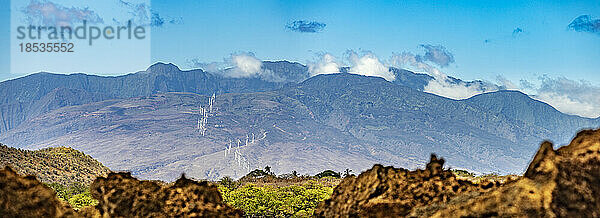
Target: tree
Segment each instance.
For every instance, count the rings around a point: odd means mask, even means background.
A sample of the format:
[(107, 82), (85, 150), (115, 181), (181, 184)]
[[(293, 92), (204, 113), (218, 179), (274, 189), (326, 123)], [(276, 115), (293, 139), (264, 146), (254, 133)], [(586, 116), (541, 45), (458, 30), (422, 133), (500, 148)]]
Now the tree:
[(89, 192), (85, 192), (80, 194), (75, 195), (68, 199), (68, 203), (75, 209), (77, 210), (82, 208), (84, 207), (97, 205), (98, 203), (98, 201), (92, 198), (90, 193)]
[(347, 168), (345, 169), (344, 178), (349, 176), (353, 176), (353, 174), (351, 174), (352, 170)]
[(268, 174), (272, 174), (271, 171), (271, 167), (267, 165), (265, 168), (265, 172)]
[(241, 183), (235, 181), (235, 180), (228, 176), (224, 176), (219, 182), (219, 184), (229, 189), (230, 190), (234, 190), (238, 188), (241, 184)]
[(340, 173), (336, 172), (332, 170), (326, 170), (322, 172), (316, 175), (314, 175), (318, 178), (330, 177), (339, 178), (341, 177)]
[(256, 169), (252, 171), (246, 175), (246, 177), (253, 178), (260, 178), (265, 176), (268, 175), (265, 171), (258, 169)]

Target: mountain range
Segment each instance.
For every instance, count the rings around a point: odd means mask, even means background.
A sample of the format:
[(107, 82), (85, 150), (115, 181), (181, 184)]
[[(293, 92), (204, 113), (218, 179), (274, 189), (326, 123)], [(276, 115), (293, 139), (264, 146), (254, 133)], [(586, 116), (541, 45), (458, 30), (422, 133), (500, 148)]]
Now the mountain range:
[(0, 83), (0, 142), (19, 148), (36, 149), (54, 146), (70, 146), (94, 157), (112, 170), (125, 170), (145, 179), (175, 180), (182, 172), (194, 178), (215, 179), (225, 176), (241, 177), (251, 170), (269, 165), (275, 173), (296, 172), (314, 174), (325, 169), (362, 171), (376, 163), (411, 168), (423, 165), (431, 152), (447, 159), (449, 167), (458, 167), (481, 173), (521, 173), (542, 140), (551, 140), (559, 144), (566, 144), (578, 129), (600, 127), (600, 120), (564, 114), (545, 103), (535, 100), (520, 92), (507, 90), (477, 95), (463, 100), (455, 100), (423, 92), (431, 76), (401, 69), (391, 68), (397, 79), (391, 83), (381, 78), (342, 73), (309, 77), (308, 68), (302, 64), (285, 61), (263, 62), (262, 69), (271, 72), (276, 79), (251, 78), (231, 78), (197, 69), (184, 71), (171, 64), (156, 63), (144, 71), (115, 77), (106, 77), (81, 74), (61, 74), (39, 73)]

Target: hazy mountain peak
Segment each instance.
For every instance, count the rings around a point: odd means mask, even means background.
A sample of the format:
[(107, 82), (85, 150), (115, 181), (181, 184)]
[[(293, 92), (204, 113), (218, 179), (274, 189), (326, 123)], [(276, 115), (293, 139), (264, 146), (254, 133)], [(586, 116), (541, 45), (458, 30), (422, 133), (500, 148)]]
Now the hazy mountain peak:
[(268, 61), (263, 61), (263, 64), (288, 64), (300, 66), (304, 66), (304, 67), (306, 66), (302, 64), (294, 61), (282, 60), (273, 60), (275, 61), (271, 60), (272, 61), (266, 60)]
[(340, 83), (349, 84), (368, 83), (372, 82), (381, 83), (390, 83), (384, 79), (380, 77), (372, 76), (367, 76), (355, 74), (345, 73), (336, 73), (334, 74), (322, 74), (314, 76), (308, 79), (301, 83), (302, 85), (315, 84), (319, 84), (323, 82), (326, 82), (331, 85), (335, 85)]
[(262, 61), (262, 69), (269, 71), (276, 77), (281, 79), (286, 82), (291, 82), (298, 83), (303, 81), (308, 78), (309, 78), (308, 67), (302, 64), (296, 62), (292, 62), (285, 60), (278, 61)]
[(167, 73), (176, 72), (180, 72), (181, 70), (175, 65), (171, 63), (169, 63), (157, 62), (149, 67), (146, 71), (148, 73), (162, 74)]

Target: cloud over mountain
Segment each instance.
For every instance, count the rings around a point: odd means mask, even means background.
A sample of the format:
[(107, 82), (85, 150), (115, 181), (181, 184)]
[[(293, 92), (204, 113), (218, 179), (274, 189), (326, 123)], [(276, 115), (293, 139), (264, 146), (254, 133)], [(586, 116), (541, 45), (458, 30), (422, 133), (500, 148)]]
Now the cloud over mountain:
[(487, 82), (481, 81), (465, 82), (461, 80), (457, 80), (448, 76), (439, 69), (425, 62), (423, 56), (413, 54), (409, 52), (404, 52), (400, 53), (395, 53), (390, 59), (390, 65), (397, 68), (411, 69), (424, 72), (434, 78), (429, 81), (428, 85), (424, 87), (424, 91), (434, 94), (454, 99), (465, 99), (481, 93), (490, 92), (500, 90), (497, 85)]
[(213, 62), (207, 63), (201, 62), (196, 59), (191, 60), (192, 65), (195, 67), (199, 67), (203, 69), (208, 72), (221, 75), (225, 77), (234, 78), (241, 78), (255, 76), (261, 72), (262, 61), (255, 57), (254, 53), (250, 52), (240, 52), (231, 54), (228, 58), (224, 58), (223, 62)]
[(341, 65), (340, 64), (332, 54), (328, 53), (323, 53), (325, 54), (321, 54), (319, 59), (318, 60), (314, 62), (310, 62), (307, 64), (309, 69), (310, 76), (313, 76), (321, 74), (327, 74), (340, 73), (340, 69)]
[(263, 62), (255, 56), (255, 54), (251, 52), (237, 52), (239, 53), (234, 53), (220, 62), (212, 62), (206, 63), (196, 59), (189, 60), (189, 61), (193, 67), (198, 67), (212, 74), (219, 75), (228, 78), (248, 78), (255, 77), (263, 79), (267, 81), (276, 82), (283, 82), (285, 79), (275, 74), (271, 70), (263, 68)]
[(533, 98), (547, 103), (551, 105), (563, 113), (579, 115), (584, 117), (595, 118), (600, 116), (600, 87), (583, 80), (579, 81), (568, 79), (564, 77), (551, 77), (546, 75), (539, 78), (541, 85), (533, 90), (538, 93), (532, 96)]
[(419, 62), (425, 61), (429, 61), (438, 65), (442, 67), (445, 67), (452, 63), (454, 63), (454, 57), (452, 53), (448, 51), (445, 47), (440, 45), (435, 45), (423, 44), (419, 46), (423, 48), (424, 48), (426, 52), (423, 56), (419, 55), (417, 58)]
[(341, 73), (340, 68), (344, 66), (348, 66), (347, 73), (369, 76), (374, 76), (383, 78), (389, 81), (395, 80), (395, 75), (389, 70), (389, 66), (383, 62), (372, 52), (363, 52), (360, 54), (352, 50), (348, 50), (344, 55), (345, 57), (343, 62), (337, 60), (336, 57), (329, 53), (320, 54), (316, 62), (309, 62), (308, 67), (311, 76), (322, 74), (326, 74)]
[(253, 76), (261, 72), (262, 61), (255, 57), (253, 53), (240, 53), (236, 54), (231, 54), (231, 62), (233, 65), (235, 70), (230, 74), (227, 75), (234, 78)]
[(350, 73), (363, 75), (368, 76), (374, 76), (381, 77), (389, 81), (395, 80), (395, 75), (391, 72), (390, 72), (388, 67), (383, 64), (372, 52), (366, 52), (361, 55), (353, 51), (347, 51), (347, 58), (350, 64), (350, 68), (348, 72)]
[[(408, 52), (394, 53), (388, 60), (383, 60), (371, 52), (357, 52), (349, 49), (343, 58), (338, 58), (330, 53), (322, 53), (313, 61), (307, 62), (308, 75), (313, 76), (323, 74), (331, 74), (344, 72), (355, 74), (380, 77), (390, 81), (396, 80), (396, 75), (389, 67), (405, 69), (419, 73), (424, 73), (432, 77), (421, 90), (426, 92), (453, 99), (466, 99), (479, 94), (504, 90), (516, 90), (527, 94), (535, 99), (549, 104), (558, 110), (564, 113), (593, 118), (600, 117), (600, 87), (585, 81), (576, 81), (561, 77), (542, 76), (536, 81), (521, 80), (516, 83), (502, 76), (497, 76), (494, 82), (484, 80), (466, 81), (449, 76), (438, 67), (429, 59), (435, 59), (442, 63), (451, 61), (450, 55), (442, 59), (439, 52), (446, 50), (432, 47), (424, 46), (432, 49), (424, 54), (415, 54)], [(220, 62), (202, 63), (192, 59), (193, 67), (200, 67), (210, 73), (229, 78), (244, 78), (255, 77), (270, 81), (282, 81), (282, 78), (263, 66), (263, 62), (250, 52), (243, 52), (234, 54)]]

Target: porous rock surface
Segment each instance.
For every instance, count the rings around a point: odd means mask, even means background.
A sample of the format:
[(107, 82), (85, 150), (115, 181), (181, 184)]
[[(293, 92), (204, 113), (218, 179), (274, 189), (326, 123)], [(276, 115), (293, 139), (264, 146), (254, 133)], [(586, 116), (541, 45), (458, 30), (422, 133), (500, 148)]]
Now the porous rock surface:
[(77, 212), (56, 197), (56, 193), (52, 189), (40, 182), (33, 176), (21, 176), (9, 167), (5, 167), (0, 173), (0, 217), (241, 217), (243, 213), (228, 206), (224, 203), (216, 186), (205, 181), (199, 182), (188, 179), (183, 176), (171, 185), (164, 185), (154, 181), (139, 181), (128, 173), (111, 173), (106, 177), (99, 177), (91, 184), (90, 189), (93, 198), (100, 202), (94, 207), (86, 207)]
[(470, 216), (479, 217), (486, 216), (509, 217), (600, 217), (600, 130), (584, 130), (578, 134), (569, 145), (555, 150), (550, 142), (543, 142), (523, 177), (517, 181), (482, 195), (460, 204), (451, 204), (435, 213), (433, 217), (462, 216)]
[(4, 169), (0, 170), (0, 217), (80, 217), (69, 206), (63, 203), (57, 198), (55, 193), (52, 189), (40, 182), (33, 176), (23, 176), (19, 175), (7, 165)]
[(210, 184), (206, 181), (198, 182), (188, 179), (183, 176), (172, 185), (162, 186), (156, 182), (152, 181), (140, 181), (133, 177), (128, 173), (111, 173), (105, 178), (101, 177), (95, 180), (90, 187), (92, 196), (99, 200), (99, 204), (93, 208), (88, 208), (82, 211), (85, 216), (92, 217), (241, 217), (243, 212), (231, 208), (222, 202), (222, 198), (215, 185)]
[(321, 203), (315, 211), (315, 216), (320, 217), (378, 217), (385, 216), (390, 217), (405, 216), (409, 214), (413, 208), (429, 204), (446, 202), (460, 193), (490, 189), (501, 184), (491, 183), (474, 184), (468, 181), (457, 180), (454, 174), (448, 170), (443, 170), (444, 160), (432, 155), (430, 161), (427, 165), (425, 170), (410, 171), (402, 168), (384, 167), (380, 165), (376, 165), (371, 169), (362, 173), (357, 177), (350, 177), (343, 180), (335, 189), (331, 198)]
[(476, 185), (456, 180), (452, 173), (441, 169), (443, 162), (433, 156), (426, 170), (410, 171), (377, 165), (355, 178), (347, 178), (335, 189), (332, 198), (320, 204), (315, 213), (319, 217), (395, 217), (399, 216), (420, 217), (600, 217), (600, 130), (584, 130), (575, 137), (570, 144), (555, 151), (551, 142), (543, 142), (523, 177), (500, 185)]

